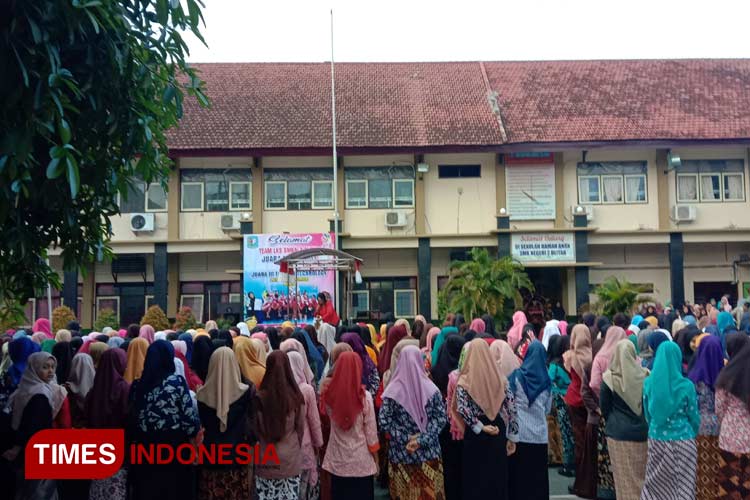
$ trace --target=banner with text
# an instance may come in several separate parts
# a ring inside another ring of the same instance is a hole
[[[575,253],[575,239],[573,233],[526,233],[522,234],[512,234],[511,239],[511,251],[513,258],[523,263],[564,262],[575,262],[576,258]]]

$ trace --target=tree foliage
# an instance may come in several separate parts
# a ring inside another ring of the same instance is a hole
[[[71,0],[48,2],[25,0],[11,0],[0,3],[0,93],[3,97],[0,115],[0,226],[3,236],[0,242],[0,317],[23,317],[22,304],[50,282],[59,289],[61,280],[46,262],[48,248],[60,247],[65,270],[84,269],[86,264],[112,255],[107,243],[111,235],[110,218],[118,213],[117,195],[126,199],[134,179],[165,185],[171,163],[167,155],[166,130],[176,125],[182,114],[184,95],[192,95],[203,105],[209,104],[197,74],[185,61],[189,50],[180,33],[190,32],[202,40],[199,29],[203,21],[200,0]]]
[[[468,319],[488,313],[499,323],[507,321],[508,315],[506,306],[511,304],[516,308],[522,307],[522,297],[520,291],[523,288],[533,291],[534,287],[521,264],[508,257],[500,259],[493,259],[485,248],[473,248],[470,252],[471,259],[467,261],[455,261],[450,264],[448,281],[441,293],[449,311],[463,314]]]
[[[152,305],[147,310],[141,320],[140,325],[142,326],[147,324],[153,327],[157,331],[170,329],[170,324],[166,315],[162,309],[157,305]]]
[[[118,331],[119,327],[119,319],[116,313],[110,308],[105,308],[98,311],[96,320],[94,324],[94,331],[101,332],[105,327],[109,327]]]
[[[183,331],[197,327],[198,323],[190,307],[184,306],[179,309],[177,313],[173,327],[173,329]]]
[[[55,308],[52,312],[52,332],[55,333],[61,329],[66,329],[68,324],[72,321],[76,320],[75,314],[73,313],[72,309],[66,306],[62,305]]]
[[[648,291],[644,286],[633,284],[625,280],[621,280],[614,276],[610,276],[601,284],[597,286],[593,292],[597,296],[597,300],[594,305],[594,312],[599,312],[611,318],[614,315],[619,312],[631,314],[637,305],[646,302],[654,300],[649,296],[641,295]]]

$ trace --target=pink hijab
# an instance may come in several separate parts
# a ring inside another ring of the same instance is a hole
[[[561,333],[561,335],[565,336],[568,335],[568,324],[566,321],[562,320],[558,322],[558,327]]]
[[[433,327],[428,331],[426,339],[426,347],[422,350],[427,353],[432,353],[433,341],[437,335],[439,335],[441,330],[437,327]]]
[[[627,338],[626,332],[621,327],[613,326],[606,330],[605,340],[603,345],[597,353],[593,360],[592,367],[590,385],[591,389],[598,395],[600,391],[603,374],[608,370],[611,360],[618,342]]]
[[[153,326],[146,324],[141,326],[139,332],[139,337],[145,338],[151,345],[154,341],[154,336],[155,332]]]
[[[417,425],[421,432],[425,432],[427,425],[427,416],[426,407],[429,400],[439,391],[434,382],[430,381],[425,372],[421,353],[418,347],[414,345],[408,345],[402,349],[388,385],[383,392],[382,399],[388,398],[396,402],[404,408]]]
[[[479,318],[476,318],[471,321],[469,329],[474,331],[477,333],[484,333],[486,328],[486,326],[483,320]]]
[[[127,330],[123,329],[119,329],[117,335],[121,338],[125,338],[127,334]]]
[[[507,333],[507,340],[511,347],[516,346],[520,341],[523,327],[528,323],[525,313],[522,311],[516,311],[513,316],[513,324]]]
[[[47,338],[53,338],[54,336],[52,335],[50,321],[46,318],[40,318],[35,321],[33,328],[33,332],[41,332],[45,334]]]

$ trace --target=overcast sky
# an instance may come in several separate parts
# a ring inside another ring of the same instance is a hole
[[[204,14],[207,25],[204,31],[208,49],[195,39],[189,41],[192,62],[317,62],[330,60],[330,8],[334,9],[335,61],[423,61],[504,60],[749,57],[750,39],[747,35],[750,18],[750,1],[596,0],[500,0],[481,2],[473,0],[434,1],[412,0],[292,0],[206,0]]]

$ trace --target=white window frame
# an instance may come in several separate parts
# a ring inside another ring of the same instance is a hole
[[[367,306],[367,310],[369,311],[370,305],[370,294],[369,290],[352,290],[353,291],[351,293],[353,297],[356,293],[358,295],[362,294],[366,295]],[[395,309],[395,302],[394,304],[394,311]],[[353,304],[353,299],[352,302]]]
[[[721,182],[722,180],[722,200],[728,202],[743,202],[746,200],[744,176],[744,172],[723,172]],[[742,194],[742,198],[734,199],[729,198],[728,200],[726,197],[726,176],[738,176],[741,178],[742,188],[741,192]]]
[[[149,307],[149,299],[153,300],[155,298],[154,295],[145,295],[144,298],[144,311],[147,311]]]
[[[413,289],[394,289],[393,293],[394,305],[394,316],[397,318],[413,318],[417,313],[417,291]],[[399,314],[399,311],[397,310],[398,304],[397,295],[400,293],[408,293],[412,295],[412,302],[414,306],[414,314],[408,315]]]
[[[25,307],[28,307],[29,304],[33,305],[32,306],[32,317],[30,318],[26,318],[30,320],[30,325],[34,324],[37,318],[36,319],[37,309],[37,302],[36,298],[29,298]]]
[[[696,203],[700,202],[701,196],[701,189],[699,175],[696,173],[680,173],[676,175],[676,198],[678,203]],[[684,199],[680,197],[679,180],[682,177],[691,177],[695,179],[696,191],[696,195],[695,199]]]
[[[648,195],[648,178],[647,174],[624,174],[623,186],[624,202],[626,204],[647,204],[649,196]],[[628,199],[627,180],[630,178],[642,178],[644,181],[644,189],[645,199],[641,201],[642,200],[637,200],[629,201]]]
[[[144,209],[145,212],[154,213],[164,213],[168,212],[168,192],[164,189],[165,199],[165,205],[164,209],[149,209],[149,193],[152,188],[157,187],[163,189],[159,183],[151,183],[146,186],[144,204],[145,204]]]
[[[241,293],[229,293],[228,295],[229,301],[229,303],[243,303],[243,294]]]
[[[252,210],[252,199],[253,195],[252,190],[252,181],[229,181],[229,191],[228,195],[229,199],[229,211],[247,211]],[[249,196],[248,201],[248,207],[244,208],[237,208],[233,207],[233,187],[236,185],[247,185],[248,189]]]
[[[112,300],[116,302],[118,308],[114,311],[119,321],[120,315],[120,296],[97,296],[96,299],[95,321],[98,320],[98,314],[101,309],[100,305],[100,301],[105,300],[111,301]]]
[[[346,199],[346,209],[367,209],[369,205],[369,199],[368,184],[369,184],[367,179],[347,179],[346,182],[346,191],[345,195]],[[364,206],[354,206],[350,205],[349,200],[349,187],[350,183],[360,183],[364,184]]]
[[[392,181],[392,206],[394,209],[399,208],[414,208],[415,204],[415,188],[414,179],[394,178]],[[398,204],[396,197],[396,183],[409,183],[411,190],[411,203],[407,205]]]
[[[180,299],[180,310],[184,305],[184,299],[187,298],[196,299],[200,298],[200,311],[197,315],[195,309],[191,309],[194,316],[198,322],[202,322],[204,303],[205,299],[204,294],[181,294]]]
[[[264,204],[265,210],[270,211],[280,211],[287,210],[287,181],[264,181]],[[284,207],[269,207],[268,188],[271,185],[283,185],[284,189],[284,194],[283,198],[284,202]]]
[[[600,175],[581,175],[577,176],[578,200],[580,205],[587,205],[602,204],[602,183]],[[598,183],[598,200],[594,201],[583,200],[581,196],[581,180],[583,179],[587,180],[592,179],[596,179]]]
[[[601,204],[606,205],[610,205],[625,204],[625,189],[623,175],[617,174],[604,174],[599,176],[600,178],[600,194]],[[619,180],[621,187],[621,191],[622,199],[618,201],[605,201],[604,197],[605,193],[604,184],[605,179],[614,179]]]
[[[182,182],[181,185],[180,208],[182,212],[201,212],[205,210],[205,186],[203,182],[194,181],[192,182]],[[200,208],[185,208],[184,203],[185,198],[184,195],[186,186],[200,186]]]
[[[316,181],[312,181],[311,190],[311,203],[312,209],[332,209],[333,205],[334,189],[333,182],[329,180],[320,180]],[[317,205],[316,202],[315,192],[316,190],[316,185],[321,185],[326,184],[331,186],[331,201],[330,205]]]
[[[699,198],[701,203],[719,203],[723,201],[723,178],[722,173],[718,172],[714,172],[710,173],[703,173],[699,174]],[[705,177],[719,177],[719,195],[718,199],[704,199],[703,192],[703,182],[702,182]]]

